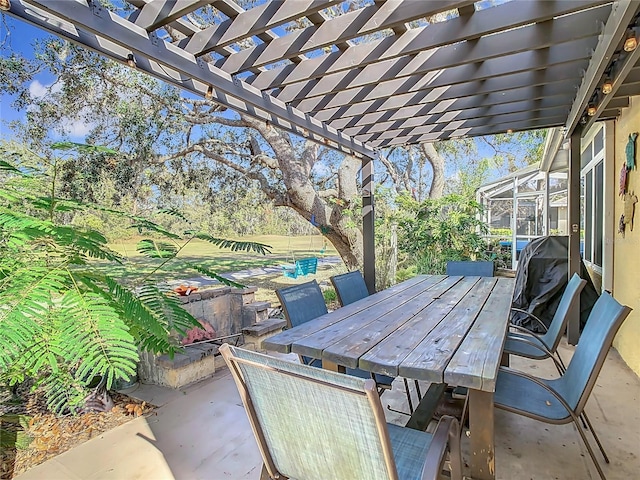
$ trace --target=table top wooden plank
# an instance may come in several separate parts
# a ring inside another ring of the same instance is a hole
[[[490,392],[495,391],[495,383],[508,326],[510,308],[515,281],[509,278],[499,278],[484,307],[445,370],[444,381],[449,384],[466,386],[475,389]]]
[[[297,341],[292,347],[292,352],[309,357],[326,359],[347,367],[356,368],[358,357],[351,362],[343,363],[341,358],[328,358],[324,352],[332,345],[356,333],[363,329],[367,329],[369,324],[385,317],[386,321],[398,325],[407,320],[411,317],[410,310],[406,305],[410,302],[421,303],[424,309],[424,301],[425,295],[439,295],[439,286],[443,283],[434,278],[423,282],[417,283],[391,296],[387,296],[384,301],[368,305],[364,300],[348,305],[352,309],[342,308],[332,312],[332,316],[341,316],[342,320]],[[356,308],[361,308],[350,316],[348,312]],[[441,276],[442,281],[447,277]]]
[[[473,287],[436,327],[428,335],[404,360],[399,367],[399,374],[404,377],[439,383],[444,383],[444,371],[451,359],[484,306],[497,282],[497,278],[482,277]]]
[[[399,376],[399,366],[406,357],[438,324],[472,288],[478,281],[480,277],[449,277],[441,283],[451,282],[452,286],[444,292],[437,300],[429,305],[387,337],[372,348],[360,358],[359,367],[365,370],[392,376]]]
[[[442,281],[447,276],[418,276],[377,293],[353,304],[343,307],[335,312],[331,312],[311,321],[273,336],[263,342],[263,345],[265,349],[282,353],[290,353],[292,344],[327,327],[332,325],[337,322],[341,321],[347,316],[351,315],[368,306],[384,302],[395,295],[417,284],[423,283],[429,285]]]
[[[347,335],[340,335],[337,340],[323,350],[322,357],[334,362],[352,368],[358,367],[360,357],[378,343],[382,341],[425,308],[443,293],[451,287],[455,280],[447,280],[423,289],[411,299],[399,306],[391,309],[389,303],[378,304],[379,312],[373,316],[373,320],[351,330]],[[339,327],[343,323],[335,325]]]

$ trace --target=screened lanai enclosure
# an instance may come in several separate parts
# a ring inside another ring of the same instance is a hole
[[[516,269],[519,254],[530,240],[547,235],[568,235],[568,202],[567,187],[568,171],[545,172],[540,170],[537,164],[482,186],[478,189],[477,200],[483,207],[482,215],[489,228],[489,232],[485,236],[491,249],[498,249],[509,256],[509,264],[505,267]]]

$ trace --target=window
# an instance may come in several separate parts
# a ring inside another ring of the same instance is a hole
[[[604,205],[603,187],[604,177],[604,125],[598,125],[594,134],[587,136],[585,145],[581,155],[581,176],[583,207],[583,257],[586,263],[593,268],[596,272],[601,273],[603,256],[603,227]]]

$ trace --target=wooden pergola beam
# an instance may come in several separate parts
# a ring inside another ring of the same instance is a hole
[[[426,81],[422,77],[431,71],[433,76],[441,74],[440,70],[495,59],[494,64],[501,65],[500,57],[552,47],[560,47],[562,43],[586,39],[581,52],[570,51],[571,56],[586,56],[589,46],[594,46],[600,29],[597,22],[608,11],[608,7],[601,7],[577,14],[582,22],[575,22],[568,19],[560,19],[481,38],[475,42],[458,44],[422,52],[411,58],[402,58],[376,64],[365,69],[353,78],[346,72],[325,77],[312,86],[308,84],[299,84],[287,87],[275,96],[283,101],[289,102],[304,111],[310,112],[320,110],[329,106],[346,105],[349,98],[366,95],[368,99],[390,97],[410,91],[415,85]],[[511,65],[514,70],[529,70],[524,62]],[[509,62],[506,58],[499,69],[505,70],[510,68]],[[524,59],[532,60],[533,55],[525,56]],[[301,90],[303,85],[308,87]]]
[[[150,33],[97,4],[86,5],[73,1],[51,3],[43,0],[22,0],[22,2],[12,2],[9,13],[64,38],[92,49],[112,59],[126,63],[129,52],[133,52],[137,68],[165,81],[197,94],[204,96],[209,86],[213,86],[212,99],[225,106],[271,123],[285,130],[354,155],[371,158],[376,155],[372,149],[313,118],[261,92],[224,72],[169,43],[160,40],[154,33]]]
[[[364,67],[373,64],[461,42],[474,40],[486,35],[495,34],[506,28],[514,28],[551,19],[556,16],[568,14],[589,6],[596,6],[603,1],[581,2],[510,2],[488,9],[476,12],[471,17],[453,18],[447,21],[409,30],[401,36],[391,36],[374,41],[353,46],[343,52],[335,52],[321,57],[309,59],[299,64],[270,69],[254,77],[248,77],[247,82],[262,90],[268,90],[323,77],[332,74]]]
[[[215,64],[227,73],[235,73],[244,71],[251,67],[262,66],[277,62],[304,53],[342,42],[384,29],[389,28],[446,10],[473,3],[472,0],[440,0],[436,2],[418,1],[403,2],[396,0],[390,0],[379,6],[374,5],[350,12],[327,21],[319,25],[314,25],[279,38],[267,45],[260,45],[240,51],[224,60]]]

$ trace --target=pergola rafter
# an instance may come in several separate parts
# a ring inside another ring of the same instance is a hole
[[[469,96],[478,99],[480,95],[491,93],[497,93],[496,101],[500,102],[500,98],[507,100],[511,90],[532,90],[538,86],[571,81],[575,76],[571,69],[577,67],[579,63],[549,67],[545,70],[527,71],[505,76],[475,81],[457,85],[439,87],[431,89],[424,89],[397,95],[390,98],[354,98],[349,105],[356,108],[360,104],[364,103],[365,111],[355,115],[362,115],[362,120],[368,123],[377,115],[382,115],[387,111],[395,112],[395,118],[406,118],[407,112],[402,110],[407,107],[419,106],[459,100]],[[575,93],[575,85],[570,85],[571,91]],[[555,94],[549,88],[548,94]],[[448,103],[442,103],[442,105],[448,108]],[[344,119],[347,115],[336,117]],[[330,104],[328,108],[335,107]],[[380,117],[373,121],[378,121]]]
[[[283,101],[294,102],[318,96],[326,96],[346,89],[362,87],[400,78],[421,75],[436,70],[460,66],[467,66],[473,63],[521,52],[528,53],[555,45],[559,46],[568,41],[583,39],[593,40],[587,43],[581,55],[586,55],[589,47],[594,48],[596,41],[592,38],[600,32],[599,20],[608,13],[610,7],[604,6],[576,14],[576,18],[567,17],[553,22],[546,21],[500,34],[495,34],[494,29],[485,30],[491,35],[483,38],[473,35],[473,40],[458,44],[462,35],[449,32],[450,41],[426,42],[418,49],[418,42],[412,42],[411,53],[370,63],[355,69],[344,69],[339,72],[326,74],[316,81],[300,82],[283,87],[276,96]],[[519,21],[508,24],[509,28],[521,27],[521,23],[530,23],[521,16]],[[447,22],[423,28],[428,32],[430,27],[438,28]],[[529,57],[519,66],[526,69],[526,62]],[[564,14],[565,10],[556,8],[556,12]],[[505,18],[511,18],[510,12],[505,12]],[[270,70],[259,76],[270,75]],[[471,16],[470,23],[475,16],[484,12]]]
[[[390,0],[379,5],[374,5],[342,15],[321,24],[295,31],[274,41],[267,45],[259,45],[239,52],[216,64],[228,73],[236,73],[246,70],[251,67],[268,65],[299,54],[308,52],[393,27],[444,11],[473,3],[473,0],[441,0],[437,2],[428,2],[416,1],[404,2],[397,0]]]
[[[407,119],[435,114],[444,114],[454,111],[471,109],[479,107],[493,106],[561,95],[571,98],[576,94],[573,86],[568,84],[560,71],[555,80],[547,83],[523,86],[506,91],[490,89],[472,93],[467,96],[447,98],[447,90],[443,89],[439,97],[432,97],[429,103],[424,92],[419,95],[407,94],[402,100],[406,101],[405,106],[396,106],[382,100],[371,101],[344,107],[331,109],[319,112],[316,116],[333,115],[337,110],[345,114],[329,124],[341,130],[348,127],[357,126],[364,126],[381,121]],[[482,87],[479,82],[473,87]]]
[[[570,131],[586,113],[586,105],[598,98],[597,115],[586,119],[587,125],[598,119],[617,115],[640,86],[626,79],[636,77],[640,54],[619,54],[627,30],[638,21],[639,0],[511,0],[492,5],[474,0],[370,0],[359,8],[337,0],[264,0],[244,9],[233,0],[121,0],[135,8],[131,12],[105,11],[96,0],[11,0],[10,13],[122,62],[133,53],[138,68],[173,84],[307,138],[358,155],[373,158],[378,147],[496,133],[556,125],[560,115]],[[609,97],[598,96],[598,84],[617,58],[615,87]]]
[[[534,61],[536,50],[552,46],[561,47],[563,43],[583,39],[582,45],[577,44],[575,49],[568,48],[562,50],[568,62],[577,57],[586,57],[595,44],[593,38],[601,31],[596,20],[603,15],[596,9],[585,12],[586,22],[577,24],[562,22],[559,28],[555,22],[547,22],[466,43],[423,52],[410,59],[401,58],[391,61],[391,65],[377,64],[365,69],[352,81],[341,82],[341,78],[326,77],[319,81],[316,88],[299,92],[292,98],[286,95],[287,87],[292,89],[297,86],[286,87],[276,98],[294,105],[303,111],[312,112],[328,107],[346,105],[349,98],[387,98],[421,88],[430,88],[430,79],[446,72],[441,70],[453,67],[467,66],[466,74],[473,69],[480,69],[478,79],[473,74],[469,79],[479,80],[491,74],[491,68],[486,68],[486,74],[481,69],[484,61],[494,60],[493,65],[506,76],[515,71],[534,70],[547,66],[544,58],[545,52],[539,55],[540,60]],[[521,52],[531,54],[520,56],[530,63],[530,68],[507,57]],[[454,84],[465,80],[464,76],[457,76],[453,73]],[[557,55],[551,60],[556,64],[564,60]],[[358,87],[358,82],[366,84]]]
[[[177,43],[180,47],[198,57],[210,52],[217,47],[229,45],[249,37],[257,36],[269,31],[270,28],[276,27],[294,20],[307,13],[312,14],[338,3],[339,0],[320,1],[316,0],[302,0],[287,4],[283,2],[263,4],[244,12],[238,13],[235,17],[197,32],[189,38]],[[279,38],[272,33],[268,39],[260,38],[267,43]],[[219,8],[221,4],[213,4]]]

